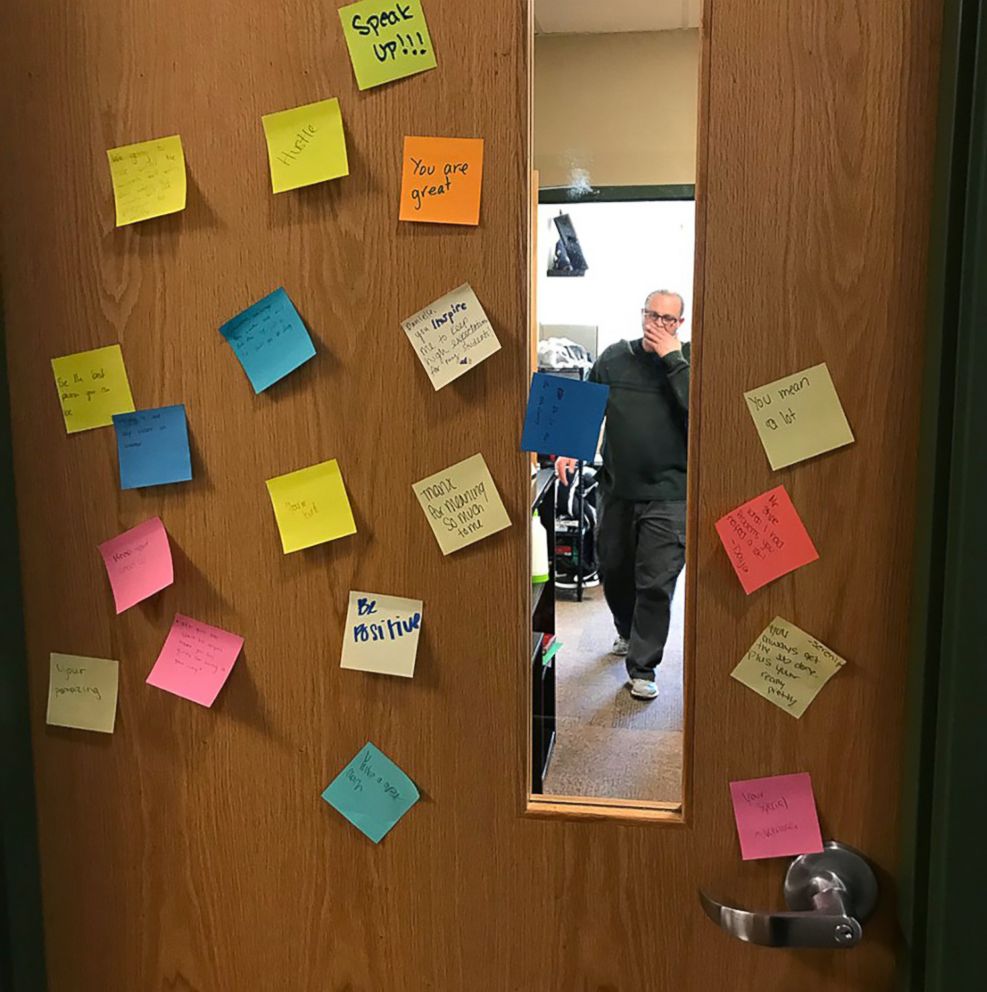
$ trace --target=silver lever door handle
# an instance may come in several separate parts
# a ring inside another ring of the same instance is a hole
[[[706,915],[726,932],[740,940],[764,946],[846,948],[854,946],[862,937],[862,924],[872,913],[877,903],[878,885],[873,870],[861,854],[847,845],[829,840],[821,853],[801,855],[791,862],[785,877],[784,893],[789,912],[766,913],[749,911],[728,906],[700,891],[700,900]]]

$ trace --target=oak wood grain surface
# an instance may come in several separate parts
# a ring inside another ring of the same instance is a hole
[[[686,828],[523,816],[528,461],[517,449],[527,384],[528,10],[524,1],[425,0],[439,69],[361,94],[355,87],[333,2],[37,1],[4,10],[3,276],[50,988],[54,992],[539,992],[739,989],[877,992],[891,988],[896,830],[925,255],[931,185],[939,11],[924,2],[708,0],[701,127],[700,243],[690,538],[691,784]],[[723,937],[700,914],[695,893],[701,883],[761,907],[780,905],[781,862],[740,864],[728,802],[728,779],[805,769],[813,774],[825,832],[859,847],[878,862],[887,899],[854,953],[762,952]],[[195,479],[188,484],[120,492],[112,429],[64,435],[49,358],[120,341],[138,407],[187,404]],[[853,447],[771,474],[741,400],[741,391],[826,360],[858,440]],[[406,133],[485,137],[482,221],[478,230],[397,222],[401,144]],[[822,553],[820,561],[745,598],[711,527],[720,514],[782,480]],[[788,616],[851,662],[798,722],[728,679],[735,662],[776,612]],[[352,170],[348,178],[273,197],[259,116],[333,95],[341,100]],[[400,320],[467,279],[488,311],[504,349],[436,394],[403,336]],[[411,483],[479,450],[486,457],[515,527],[444,559],[410,490]],[[350,587],[425,600],[416,677],[406,683],[339,669],[340,636]],[[217,327],[282,284],[310,327],[319,356],[265,394],[255,397]],[[301,553],[282,556],[264,479],[335,456],[357,516],[358,535]],[[190,191],[185,212],[116,231],[104,150],[174,132],[184,140]],[[245,651],[211,711],[143,685],[176,610],[244,635]],[[368,738],[393,757],[421,788],[422,800],[377,848],[321,801],[319,792]],[[118,726],[112,738],[44,726],[50,650],[121,660]],[[175,585],[117,618],[95,545],[156,513],[165,521],[175,549]]]

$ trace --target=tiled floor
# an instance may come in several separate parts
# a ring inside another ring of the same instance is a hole
[[[588,590],[582,603],[562,600],[557,604],[556,633],[563,645],[557,656],[557,738],[545,788],[546,794],[677,802],[681,800],[683,704],[682,681],[684,584],[681,576],[673,603],[672,622],[663,663],[658,670],[659,699],[648,702],[636,700],[627,693],[624,661],[608,653],[616,633],[600,587]]]

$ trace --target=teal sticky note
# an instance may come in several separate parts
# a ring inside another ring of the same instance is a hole
[[[192,480],[190,449],[185,406],[180,404],[171,406],[112,415],[117,441],[121,489],[125,490]]]
[[[295,307],[284,289],[279,288],[252,305],[220,327],[220,332],[229,344],[258,394],[289,374],[316,355],[312,340]]]
[[[379,843],[398,821],[420,798],[419,790],[407,775],[369,740],[322,794],[322,798],[375,843]]]

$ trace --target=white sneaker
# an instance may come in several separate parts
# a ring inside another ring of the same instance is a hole
[[[616,656],[623,657],[627,655],[628,651],[628,640],[618,635],[615,639],[611,648],[610,653]]]
[[[657,697],[659,693],[656,683],[650,680],[636,678],[631,680],[630,693],[635,698],[651,700]]]

